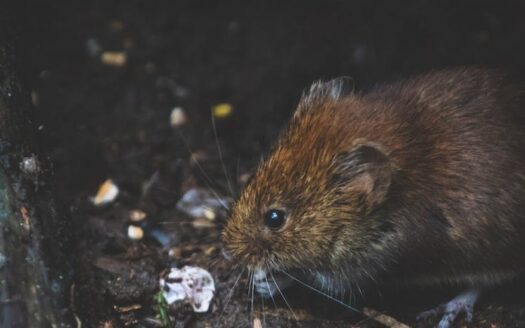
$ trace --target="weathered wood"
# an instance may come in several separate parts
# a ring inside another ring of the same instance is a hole
[[[46,157],[42,155],[38,148],[38,130],[32,125],[30,99],[29,94],[23,89],[19,77],[20,67],[16,61],[16,50],[13,44],[13,33],[9,26],[16,21],[16,17],[7,17],[8,10],[0,13],[0,327],[71,327],[73,321],[69,305],[72,276],[72,267],[65,251],[69,248],[69,220],[60,214],[52,194],[50,166]]]

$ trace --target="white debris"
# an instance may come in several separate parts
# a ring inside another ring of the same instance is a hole
[[[102,63],[108,66],[121,67],[125,65],[126,65],[127,59],[127,55],[125,52],[111,51],[105,51],[107,52],[103,52],[100,56]]]
[[[170,115],[170,122],[171,126],[175,128],[179,127],[183,125],[187,122],[187,118],[183,108],[179,107],[175,107],[172,111]]]
[[[213,210],[213,209],[208,208],[204,208],[202,212],[202,216],[211,221],[216,219],[216,214]]]
[[[194,188],[187,191],[182,197],[177,204],[177,208],[187,214],[194,218],[205,218],[209,220],[214,220],[218,214],[224,215],[232,199],[225,197],[220,198],[214,194],[206,190],[198,188]]]
[[[26,174],[37,174],[39,170],[39,164],[36,155],[30,155],[32,156],[24,157],[22,160],[20,164],[20,169]]]
[[[100,186],[98,191],[96,195],[92,200],[93,204],[97,206],[101,206],[112,202],[115,200],[119,193],[119,188],[115,185],[111,179],[108,179]]]
[[[147,216],[147,215],[144,211],[140,210],[131,210],[129,213],[129,219],[133,222],[139,222],[144,220]]]
[[[160,279],[160,285],[167,303],[171,304],[175,302],[184,300],[191,304],[195,312],[207,312],[208,310],[215,291],[215,286],[213,278],[209,272],[199,267],[185,266],[181,269],[171,268],[170,272],[166,278]]]
[[[140,227],[132,225],[129,225],[128,228],[128,237],[133,240],[140,240],[144,238],[144,230]]]

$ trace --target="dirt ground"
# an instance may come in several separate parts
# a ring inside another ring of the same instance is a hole
[[[252,327],[255,318],[270,327],[383,327],[373,320],[354,313],[301,287],[286,292],[293,312],[278,298],[275,305],[256,298],[252,309],[244,275],[232,290],[240,271],[221,258],[220,233],[225,214],[203,224],[177,209],[176,204],[189,189],[213,187],[219,194],[234,198],[260,159],[266,153],[290,115],[303,89],[315,80],[341,76],[351,76],[358,91],[417,72],[458,65],[502,66],[520,74],[525,71],[524,2],[468,1],[248,1],[174,0],[144,1],[133,0],[60,2],[28,8],[27,19],[35,19],[22,33],[29,76],[37,76],[32,85],[35,107],[45,138],[41,141],[53,159],[60,198],[72,211],[76,247],[70,251],[77,267],[74,291],[74,310],[85,327],[160,327],[158,304],[154,300],[160,276],[171,266],[196,265],[209,270],[215,280],[217,292],[210,311],[203,314],[194,313],[189,305],[176,305],[170,309],[173,327]],[[469,327],[524,327],[525,311],[521,282],[489,293],[477,307],[475,320]],[[417,313],[448,299],[456,290],[398,290],[371,297],[364,304],[412,326]],[[148,224],[170,240],[164,246],[148,233],[141,241],[130,240],[127,233],[131,210],[146,212]],[[95,207],[90,200],[104,180],[111,179],[121,189],[117,200],[105,206]],[[212,126],[211,107],[221,103],[232,104],[232,114],[216,120],[216,131],[227,175],[233,180],[233,196],[228,188]],[[183,108],[188,122],[177,129],[170,126],[170,113],[175,106]],[[126,63],[104,63],[100,56],[108,51],[126,54]],[[198,158],[199,166],[191,158],[191,154]]]

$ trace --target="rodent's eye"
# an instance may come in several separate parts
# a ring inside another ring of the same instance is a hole
[[[281,227],[284,224],[286,216],[285,212],[281,210],[277,209],[271,209],[265,213],[264,218],[265,223],[269,228],[273,229],[277,229]]]

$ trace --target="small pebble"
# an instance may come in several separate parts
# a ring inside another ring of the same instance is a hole
[[[107,204],[113,202],[117,197],[119,193],[119,188],[115,185],[111,179],[108,179],[100,186],[98,191],[96,195],[92,200],[93,204],[97,206],[99,206]]]
[[[216,218],[216,214],[213,210],[213,209],[208,208],[204,208],[202,212],[203,217],[211,221],[215,220]]]
[[[179,127],[183,125],[187,122],[187,118],[185,113],[183,109],[180,107],[175,107],[172,111],[170,117],[170,122],[171,126],[175,128]]]
[[[106,51],[108,52],[103,52],[101,55],[101,59],[102,63],[109,66],[120,67],[126,65],[127,59],[127,54],[123,52],[116,52]]]
[[[140,210],[131,210],[129,213],[129,219],[133,222],[139,222],[143,220],[147,217],[147,215],[144,211]]]
[[[144,235],[144,230],[140,227],[135,226],[133,225],[129,225],[128,228],[128,237],[133,240],[139,240],[143,239]]]

